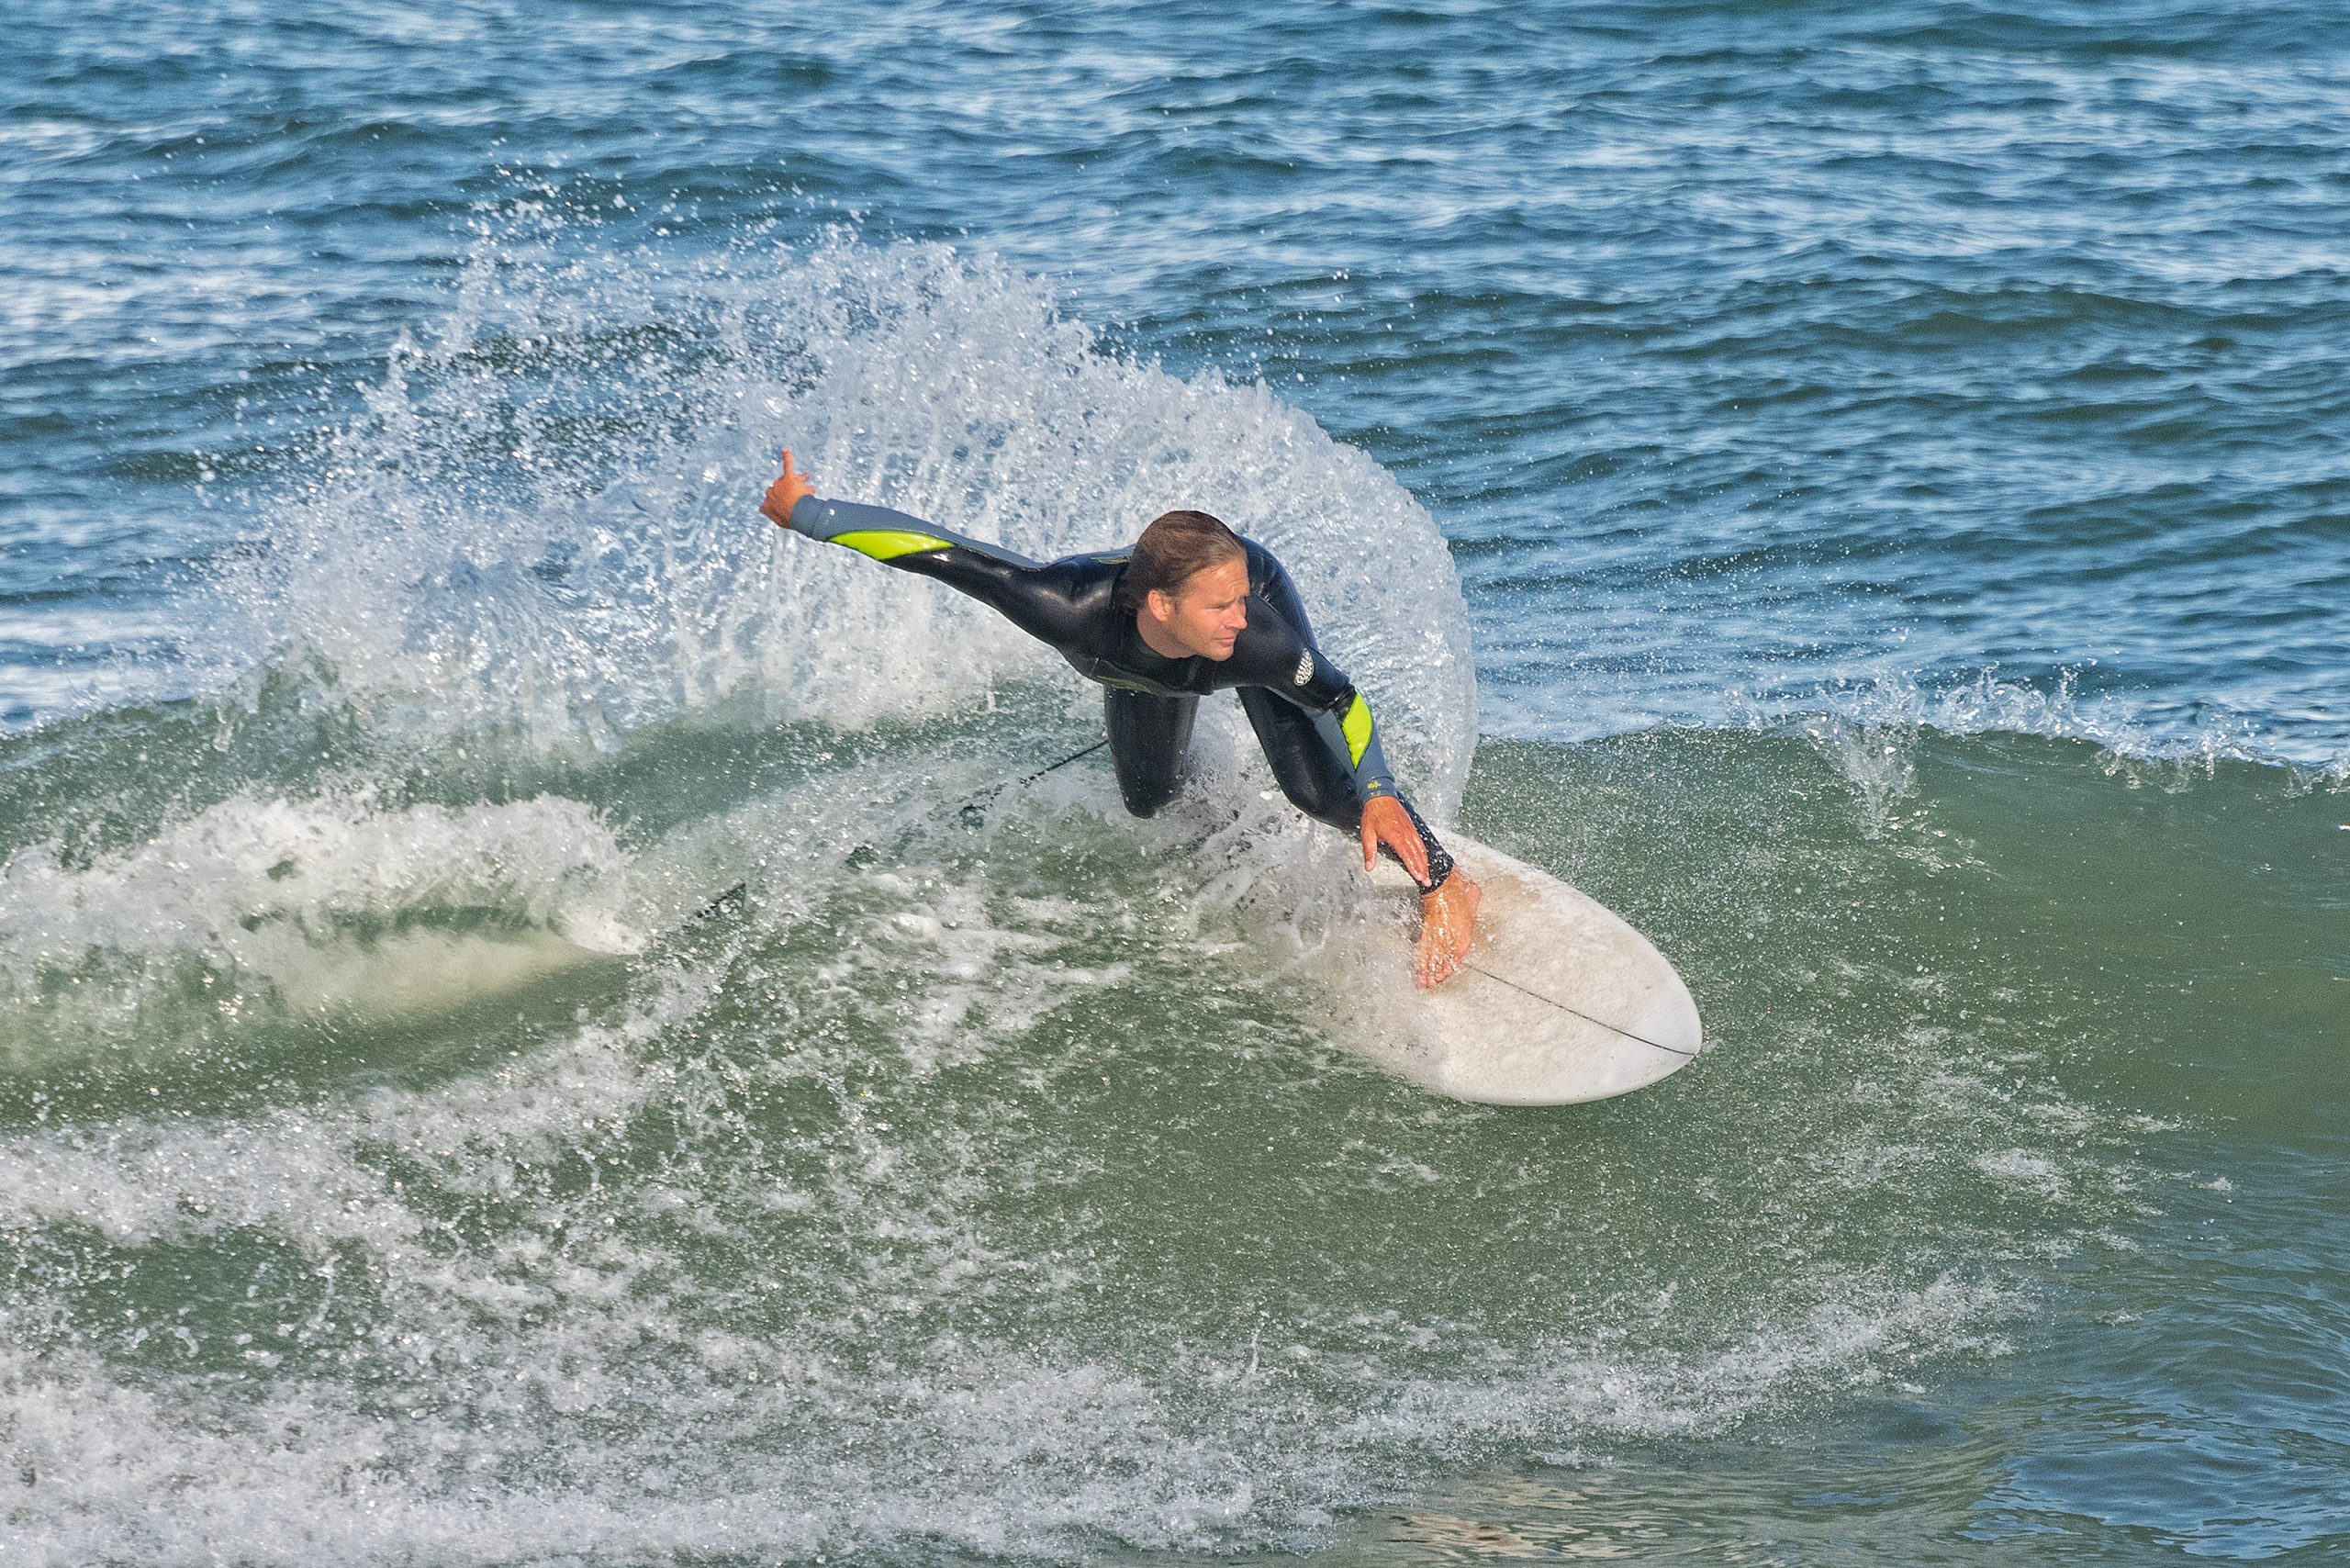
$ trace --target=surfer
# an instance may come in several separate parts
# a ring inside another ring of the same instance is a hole
[[[768,487],[759,510],[779,526],[947,584],[996,610],[1104,688],[1106,729],[1115,774],[1127,810],[1147,818],[1174,797],[1200,695],[1234,688],[1285,796],[1304,813],[1360,837],[1367,870],[1383,850],[1422,888],[1415,980],[1434,986],[1457,972],[1471,947],[1480,890],[1455,863],[1389,775],[1368,703],[1315,645],[1307,618],[1284,569],[1270,553],[1203,511],[1172,510],[1151,522],[1130,551],[1079,554],[1044,564],[886,508],[819,498],[785,448],[781,475]]]

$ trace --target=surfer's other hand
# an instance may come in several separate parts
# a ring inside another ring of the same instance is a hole
[[[1473,942],[1475,913],[1482,897],[1481,889],[1458,867],[1440,888],[1423,895],[1421,930],[1415,952],[1414,979],[1423,988],[1437,986],[1459,973]]]
[[[806,474],[794,471],[790,449],[782,449],[782,474],[768,487],[759,510],[780,527],[789,527],[791,512],[798,500],[814,495],[814,487]]]
[[[1366,871],[1375,867],[1379,848],[1384,845],[1416,880],[1425,886],[1430,878],[1426,846],[1402,802],[1390,795],[1374,796],[1362,809],[1360,831]]]

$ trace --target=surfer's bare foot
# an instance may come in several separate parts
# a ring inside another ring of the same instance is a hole
[[[1420,987],[1434,987],[1453,977],[1464,963],[1473,940],[1475,913],[1482,897],[1481,889],[1457,867],[1441,887],[1422,896],[1423,923],[1415,955],[1415,980]]]

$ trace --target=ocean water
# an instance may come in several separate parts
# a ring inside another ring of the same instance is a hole
[[[2350,44],[2317,4],[1055,6],[80,6],[24,0],[0,80],[0,1557],[38,1564],[1427,1563],[1549,1557],[1728,1563],[2350,1562]],[[787,442],[832,494],[888,502],[1041,555],[1119,542],[1169,505],[1206,506],[1277,549],[1431,817],[1568,877],[1635,921],[1683,969],[1708,1025],[1704,1058],[1625,1100],[1544,1112],[1454,1103],[1384,1073],[1332,1009],[1323,958],[1335,924],[1378,918],[1340,841],[1287,811],[1230,703],[1203,711],[1194,785],[1159,819],[1129,821],[1099,757],[1025,778],[1099,735],[1098,699],[1053,657],[939,588],[773,532],[752,510]]]

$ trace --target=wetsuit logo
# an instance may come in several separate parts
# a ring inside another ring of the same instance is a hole
[[[1293,678],[1293,684],[1301,688],[1305,687],[1311,681],[1314,671],[1314,656],[1310,650],[1301,655]]]

